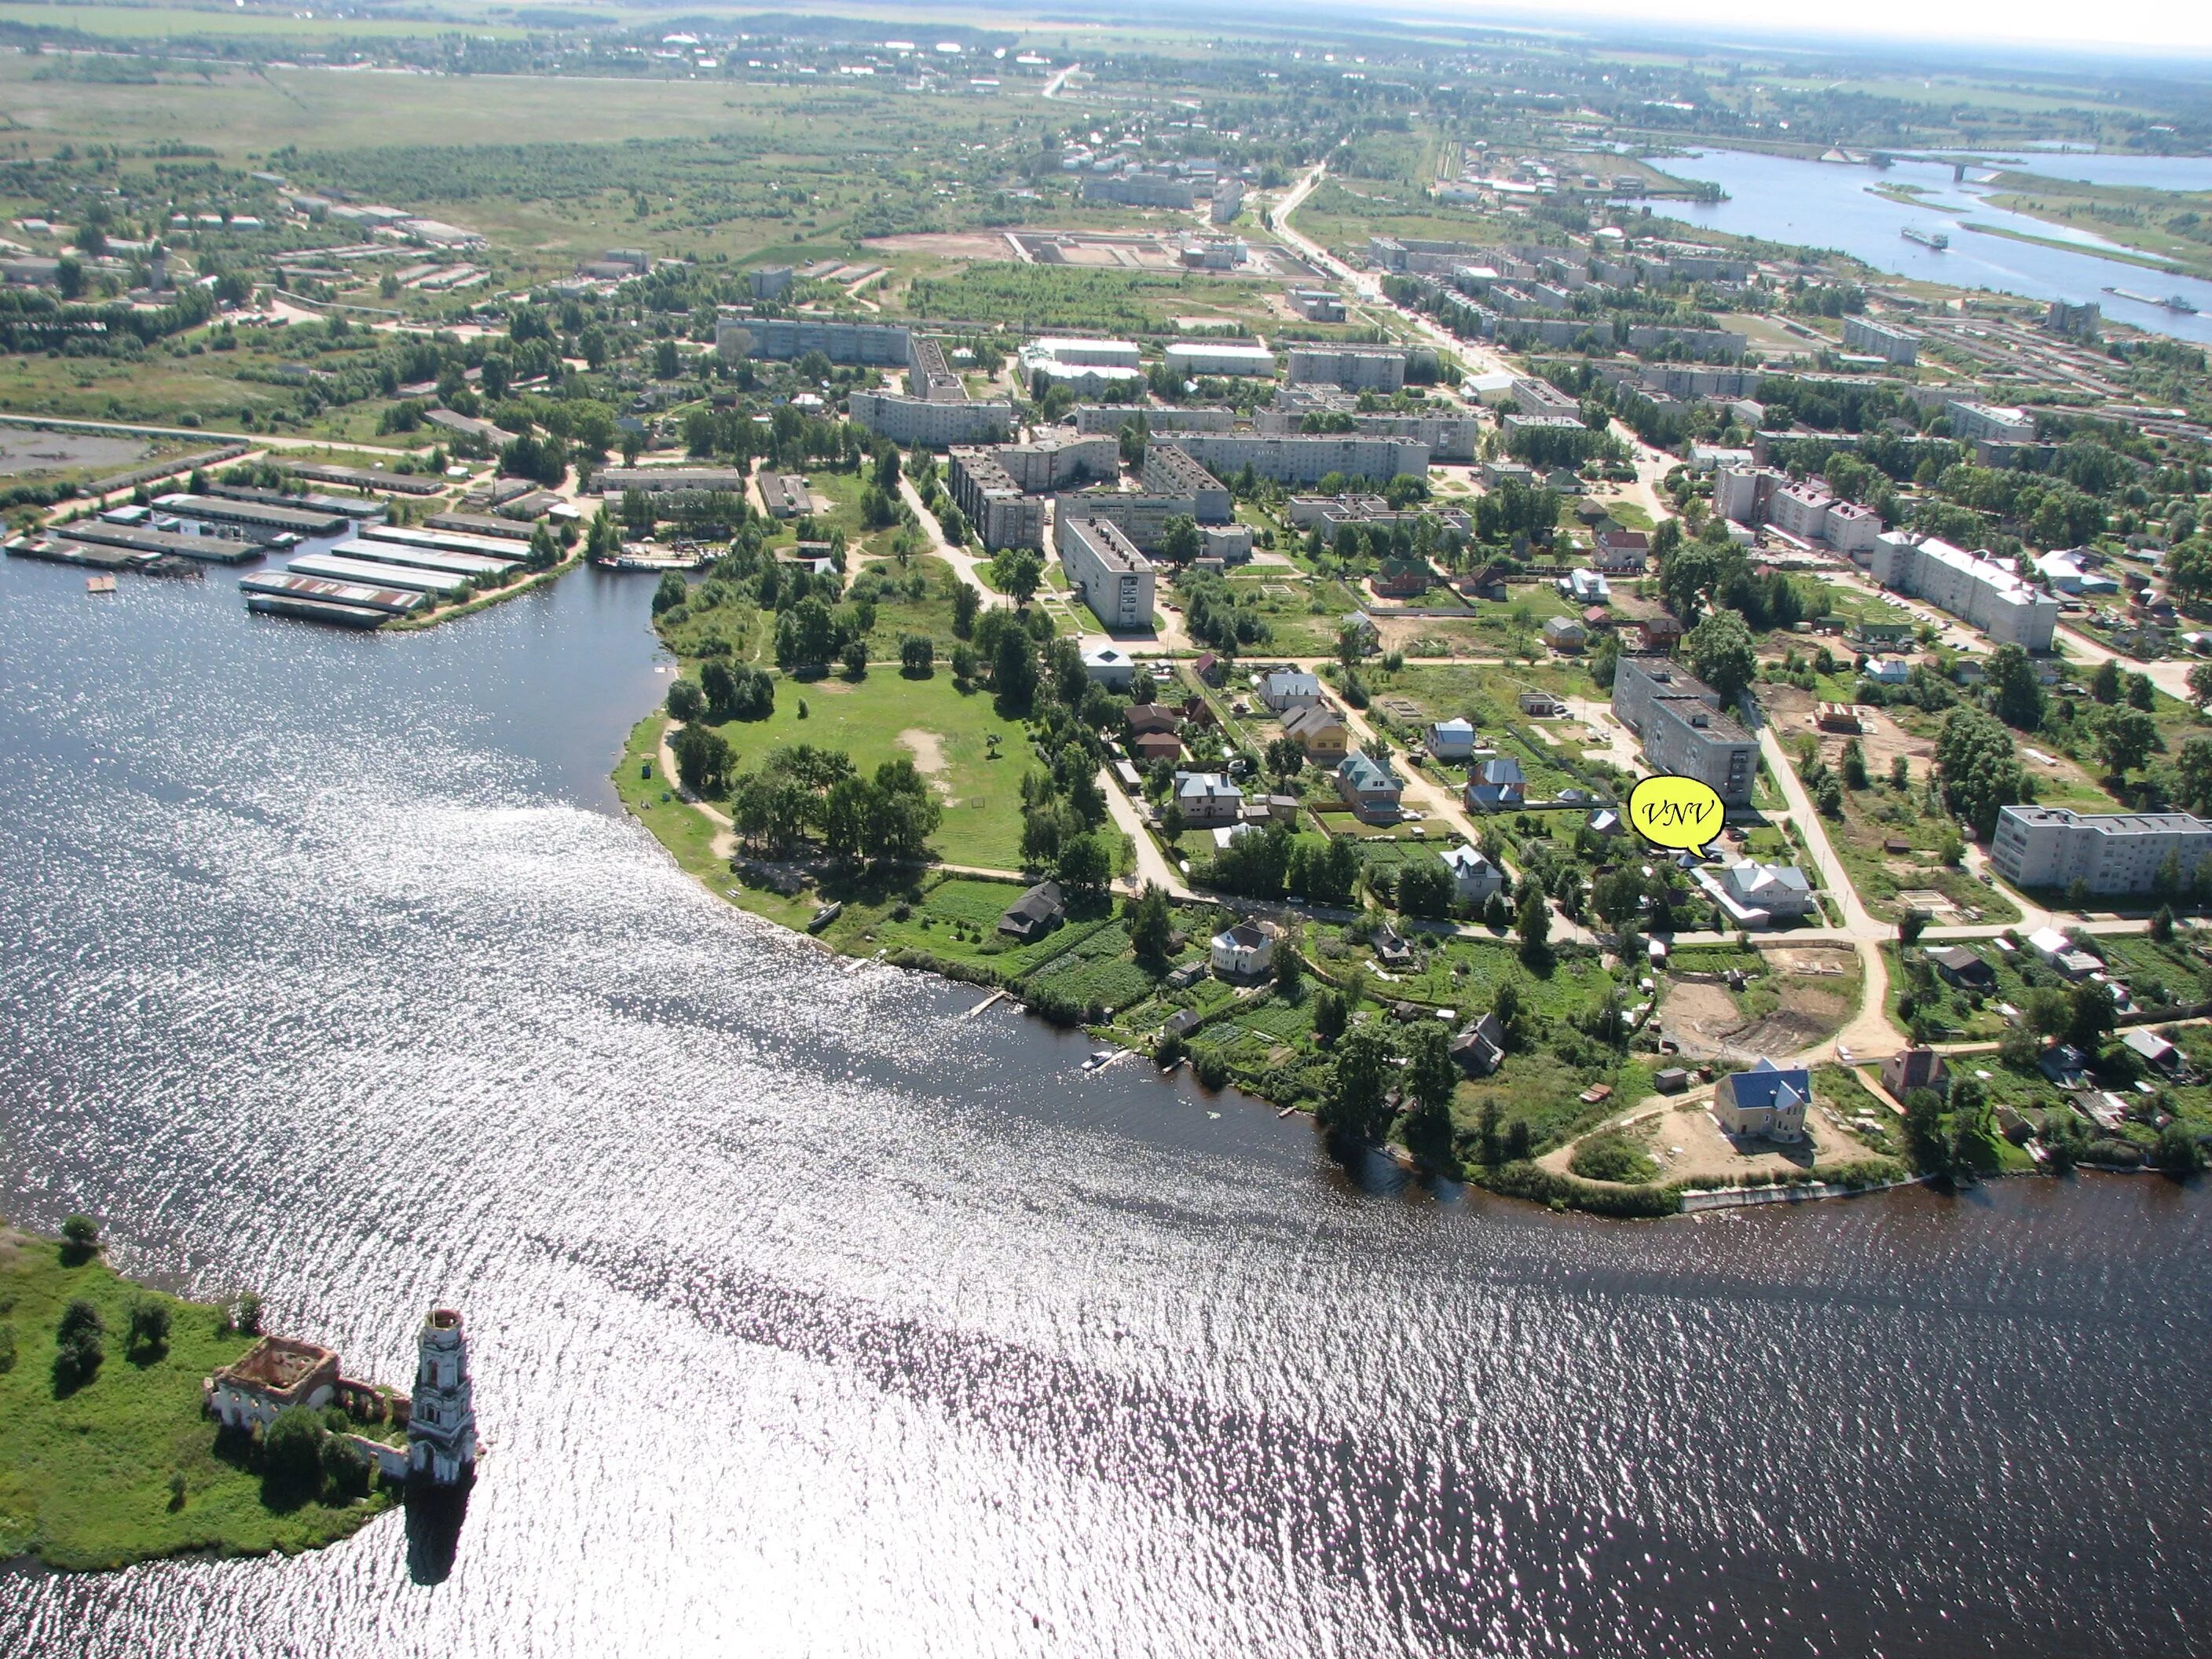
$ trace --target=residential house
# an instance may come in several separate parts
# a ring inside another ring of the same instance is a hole
[[[1395,821],[1402,816],[1401,804],[1403,785],[1388,766],[1364,754],[1356,752],[1346,755],[1335,770],[1338,790],[1364,822]]]
[[[1181,741],[1173,731],[1148,731],[1135,736],[1129,740],[1130,751],[1138,761],[1147,763],[1162,759],[1173,761],[1180,757],[1182,751]]]
[[[1283,734],[1297,741],[1309,759],[1317,763],[1334,765],[1343,759],[1348,751],[1349,732],[1343,720],[1324,702],[1293,708],[1282,718]]]
[[[1360,611],[1340,614],[1338,622],[1339,636],[1350,635],[1355,641],[1357,649],[1363,655],[1371,654],[1379,649],[1379,629],[1371,617]]]
[[[1370,947],[1378,963],[1386,967],[1402,967],[1411,963],[1413,955],[1413,945],[1386,921],[1377,930],[1370,939]]]
[[[1996,990],[1996,976],[1990,964],[1973,951],[1960,945],[1928,951],[1928,959],[1936,973],[1948,982],[1966,989],[1987,994]]]
[[[1563,653],[1580,652],[1587,643],[1588,629],[1580,620],[1567,617],[1554,617],[1545,620],[1540,632],[1546,645],[1553,650]]]
[[[1593,566],[1607,575],[1642,575],[1646,569],[1651,541],[1648,532],[1624,529],[1600,529],[1593,538]]]
[[[1439,854],[1452,875],[1455,899],[1462,904],[1472,906],[1485,905],[1492,896],[1504,890],[1505,878],[1502,871],[1476,848],[1463,844]]]
[[[1517,810],[1526,803],[1526,780],[1519,760],[1510,757],[1498,757],[1482,762],[1473,772],[1463,794],[1464,804],[1470,809],[1491,812]]]
[[[1609,808],[1601,808],[1591,811],[1586,820],[1587,827],[1599,836],[1609,838],[1620,836],[1626,831],[1618,811]]]
[[[1426,560],[1418,557],[1385,557],[1370,583],[1376,597],[1395,599],[1416,599],[1426,592],[1436,581],[1435,573]]]
[[[1605,605],[1610,603],[1610,586],[1605,576],[1589,568],[1576,568],[1558,582],[1560,592],[1581,605]]]
[[[2146,1027],[2135,1027],[2124,1032],[2121,1038],[2122,1043],[2138,1055],[2152,1068],[2162,1073],[2171,1073],[2179,1069],[2183,1056],[2175,1044]]]
[[[1948,1073],[1942,1055],[1929,1048],[1910,1048],[1887,1058],[1882,1063],[1880,1074],[1882,1088],[1894,1099],[1901,1103],[1911,1090],[1927,1089],[1941,1096],[1948,1091]]]
[[[1808,880],[1798,866],[1743,862],[1716,871],[1700,867],[1696,873],[1698,883],[1720,906],[1732,926],[1746,928],[1760,927],[1801,920],[1815,909],[1815,898]]]
[[[2070,981],[2085,979],[2104,967],[2100,958],[2075,945],[2072,940],[2055,928],[2045,927],[2031,933],[2026,941],[2030,950],[2048,966]]]
[[[1225,980],[1249,981],[1263,977],[1272,970],[1278,935],[1271,924],[1245,921],[1211,938],[1209,958],[1215,972]]]
[[[1451,1054],[1464,1073],[1473,1077],[1486,1077],[1496,1072],[1504,1058],[1505,1028],[1494,1012],[1490,1012],[1457,1033],[1450,1044]]]
[[[1770,1060],[1763,1058],[1748,1071],[1724,1075],[1716,1086],[1713,1111],[1723,1132],[1730,1135],[1753,1136],[1791,1143],[1804,1139],[1806,1110],[1812,1094],[1809,1073],[1805,1067],[1779,1068]]]
[[[1035,940],[1057,927],[1065,920],[1066,909],[1061,889],[1055,882],[1047,881],[1031,887],[1001,915],[996,931],[1024,943]]]
[[[1258,690],[1261,702],[1270,710],[1279,714],[1290,708],[1317,703],[1322,700],[1322,688],[1317,676],[1309,672],[1282,668],[1262,678]]]
[[[1238,821],[1243,804],[1243,792],[1224,775],[1209,773],[1178,772],[1176,775],[1173,799],[1186,824],[1194,828],[1206,828]]]
[[[1428,732],[1427,746],[1431,755],[1440,760],[1465,760],[1473,754],[1476,730],[1472,723],[1462,717],[1431,724]]]
[[[1179,730],[1182,716],[1173,706],[1158,703],[1132,704],[1125,712],[1125,720],[1130,736],[1162,732],[1174,733]]]
[[[1870,658],[1859,671],[1863,677],[1886,687],[1902,686],[1908,683],[1911,667],[1902,658]]]
[[[1226,665],[1224,659],[1212,651],[1201,653],[1193,665],[1202,683],[1211,685],[1218,685],[1225,676]]]
[[[1679,619],[1670,616],[1662,615],[1641,620],[1635,624],[1635,648],[1641,653],[1671,653],[1683,638],[1686,630]]]

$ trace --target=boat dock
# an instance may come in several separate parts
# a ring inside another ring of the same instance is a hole
[[[508,566],[522,562],[523,551],[507,540],[455,531],[377,524],[367,526],[360,532],[361,538],[369,542],[493,559]]]
[[[232,536],[187,534],[86,519],[59,526],[52,532],[72,540],[136,550],[150,556],[170,555],[206,562],[241,564],[263,556],[267,548],[259,541]]]
[[[424,599],[421,592],[298,574],[257,573],[242,579],[240,588],[247,594],[248,608],[269,614],[306,615],[313,619],[354,622],[353,617],[335,618],[327,614],[332,607],[369,614],[363,625],[374,626],[392,616],[405,614],[420,607]],[[313,607],[307,611],[291,608],[296,605]]]
[[[383,503],[371,499],[309,494],[292,494],[268,488],[210,483],[205,494],[227,499],[255,502],[301,511],[337,514],[358,521],[375,516],[386,510]]]
[[[518,561],[363,539],[346,541],[327,550],[333,555],[355,560],[442,573],[466,578],[505,574],[518,568]]]
[[[85,544],[55,536],[34,534],[14,538],[4,544],[7,556],[76,565],[102,570],[142,568],[154,562],[156,554]]]
[[[324,553],[309,555],[292,560],[286,568],[290,573],[369,586],[406,589],[443,595],[459,594],[465,590],[470,578],[466,575]]]
[[[162,512],[211,522],[238,525],[252,530],[278,533],[287,532],[304,538],[327,538],[342,534],[351,527],[351,520],[343,514],[307,511],[214,496],[175,493],[159,497],[155,504]]]
[[[424,520],[426,529],[454,532],[477,536],[527,542],[532,534],[533,527],[530,523],[496,515],[460,512],[434,514]]]

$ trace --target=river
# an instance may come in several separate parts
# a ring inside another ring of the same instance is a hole
[[[395,1514],[336,1547],[294,1559],[167,1562],[94,1577],[0,1570],[0,1650],[12,1656],[999,1655],[2140,1655],[2212,1654],[2212,1450],[2197,1428],[2212,1398],[2212,1203],[2158,1179],[2089,1178],[1627,1225],[1342,1176],[1300,1121],[1121,1065],[1085,1074],[1085,1044],[946,983],[830,958],[699,891],[615,807],[605,776],[626,726],[659,694],[645,582],[590,573],[426,635],[367,638],[245,615],[230,574],[88,597],[81,572],[7,562],[0,592],[0,1210],[46,1229],[73,1208],[103,1216],[120,1267],[209,1296],[258,1286],[274,1328],[337,1345],[352,1373],[405,1383],[422,1310],[448,1302],[467,1315],[487,1456],[459,1538],[446,1547]]]
[[[1983,288],[2039,299],[2097,301],[2110,319],[2179,338],[2212,343],[2212,283],[2098,256],[2116,245],[2089,234],[1992,206],[1984,170],[1970,167],[1966,182],[1954,182],[1950,163],[1900,158],[1887,170],[1729,150],[1709,150],[1655,162],[1675,176],[1719,184],[1729,194],[1723,203],[1656,204],[1653,211],[1733,234],[1842,252],[1888,273],[1968,289]],[[2069,155],[2017,158],[2049,176],[2168,188],[2212,189],[2212,159]],[[2081,245],[2081,252],[2022,242],[1964,228],[1967,222]],[[2181,294],[2200,307],[2195,315],[2120,298],[2105,290],[2114,286],[2158,299]],[[1875,193],[1874,185],[1920,185],[1932,193],[1911,206]],[[1936,252],[1903,237],[1906,227],[1948,235],[1948,250]]]

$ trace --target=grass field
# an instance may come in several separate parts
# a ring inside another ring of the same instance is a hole
[[[775,714],[764,721],[732,723],[719,728],[738,752],[738,769],[751,769],[774,748],[803,742],[848,752],[864,773],[892,758],[911,759],[938,789],[945,817],[930,845],[947,862],[1002,869],[1018,868],[1021,821],[1020,779],[1030,763],[1024,726],[998,715],[988,692],[956,690],[949,672],[941,667],[930,678],[907,678],[894,665],[875,667],[857,684],[840,675],[809,683],[779,679]],[[989,759],[986,738],[994,732],[1004,739],[1000,758]]]
[[[0,1558],[29,1553],[59,1568],[96,1569],[177,1553],[252,1554],[313,1547],[348,1535],[389,1505],[380,1494],[336,1510],[315,1502],[282,1511],[263,1504],[260,1477],[215,1455],[216,1425],[201,1414],[201,1378],[250,1347],[251,1338],[218,1334],[220,1309],[143,1291],[98,1261],[64,1267],[55,1242],[0,1230],[0,1325],[13,1333],[13,1364],[0,1365]],[[53,1374],[54,1331],[64,1305],[80,1297],[99,1307],[107,1329],[106,1359],[88,1382],[58,1396]],[[171,1336],[164,1352],[125,1352],[130,1306],[138,1297],[155,1297],[171,1310]],[[172,1474],[184,1479],[183,1503],[173,1499]]]

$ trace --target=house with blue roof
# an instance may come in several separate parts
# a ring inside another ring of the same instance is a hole
[[[1517,810],[1526,803],[1526,780],[1519,760],[1503,757],[1485,761],[1474,769],[1462,796],[1468,809],[1492,812]]]
[[[1722,1129],[1729,1135],[1759,1137],[1782,1142],[1796,1142],[1805,1138],[1805,1115],[1812,1094],[1808,1069],[1802,1067],[1781,1068],[1764,1057],[1747,1071],[1724,1075],[1716,1085],[1713,1110]]]
[[[1402,816],[1401,802],[1402,784],[1389,768],[1361,752],[1348,754],[1334,772],[1340,793],[1364,822],[1397,822]]]

